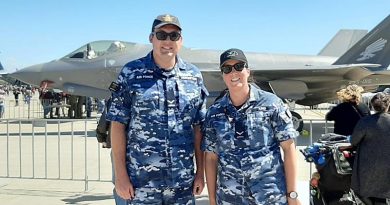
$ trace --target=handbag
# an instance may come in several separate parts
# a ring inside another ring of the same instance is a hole
[[[350,175],[352,174],[352,170],[353,164],[352,166],[353,159],[347,159],[343,152],[344,151],[346,151],[352,154],[352,146],[343,147],[338,145],[339,144],[336,144],[332,146],[332,148],[333,158],[335,162],[335,165],[337,173],[343,175]]]

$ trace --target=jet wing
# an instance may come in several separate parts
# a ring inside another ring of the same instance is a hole
[[[314,66],[308,66],[291,68],[276,68],[264,70],[256,69],[252,69],[251,72],[257,84],[265,90],[269,90],[270,89],[281,98],[295,100],[298,104],[305,105],[312,105],[336,99],[336,92],[341,88],[347,84],[353,83],[357,83],[372,76],[380,75],[366,68],[381,66],[377,64],[351,64],[349,65]],[[264,88],[264,84],[259,84],[259,82],[268,82],[269,88]],[[366,84],[372,85],[372,82]],[[390,75],[387,76],[388,80]]]

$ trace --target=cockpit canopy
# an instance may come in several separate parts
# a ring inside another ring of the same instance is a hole
[[[87,44],[72,52],[64,57],[62,58],[82,58],[91,59],[105,55],[107,55],[118,52],[121,52],[125,50],[133,44],[133,43],[124,42],[120,41],[105,40],[101,41],[97,41],[91,42]]]

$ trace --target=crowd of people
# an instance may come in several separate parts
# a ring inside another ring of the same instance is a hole
[[[62,117],[66,118],[75,119],[81,119],[85,117],[88,118],[92,117],[92,111],[96,110],[99,114],[103,110],[98,106],[105,106],[100,104],[100,100],[96,98],[90,97],[80,96],[67,94],[63,92],[56,92],[52,90],[41,89],[39,98],[43,107],[44,113],[44,118],[54,118],[55,115],[58,118]]]
[[[389,112],[390,100],[390,95],[386,92],[379,92],[373,96],[370,102],[371,111],[368,105],[362,102],[362,96],[363,88],[355,84],[351,84],[337,92],[338,97],[342,102],[330,110],[326,116],[326,120],[334,121],[334,133],[350,137],[351,144],[356,152],[352,170],[351,183],[351,187],[354,192],[364,204],[371,205],[381,204],[385,205],[390,203],[390,185],[389,181],[390,175],[390,165],[388,162],[390,155],[390,116]],[[337,193],[324,200],[329,201],[342,196],[342,193],[338,194]]]
[[[96,111],[98,114],[103,112],[104,104],[104,99],[102,100],[96,98],[90,97],[71,95],[63,92],[59,90],[52,89],[48,89],[36,87],[29,85],[15,85],[5,84],[0,86],[0,117],[4,117],[5,110],[7,109],[6,106],[14,106],[16,107],[21,106],[21,100],[24,106],[30,106],[31,100],[35,94],[39,94],[39,101],[42,107],[43,113],[43,118],[63,118],[80,119],[85,117],[89,118],[92,117],[92,111]],[[13,100],[9,100],[6,102],[6,96],[12,96]]]
[[[6,107],[6,97],[10,95],[11,93],[14,97],[14,106],[19,106],[19,96],[22,95],[24,104],[30,104],[31,99],[34,94],[36,90],[34,87],[30,86],[23,85],[21,86],[15,85],[11,85],[7,83],[8,84],[4,84],[0,85],[0,118],[3,118],[4,116],[5,111]]]

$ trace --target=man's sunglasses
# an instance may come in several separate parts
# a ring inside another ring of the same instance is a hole
[[[246,67],[247,67],[246,63],[244,62],[240,62],[238,63],[237,63],[233,65],[224,65],[220,68],[223,73],[227,74],[231,73],[233,68],[237,71],[240,72]]]
[[[163,31],[158,31],[153,33],[155,34],[157,39],[160,40],[167,40],[167,39],[169,35],[170,40],[173,41],[178,41],[180,39],[181,35],[179,32],[174,31],[170,33],[167,33]]]

